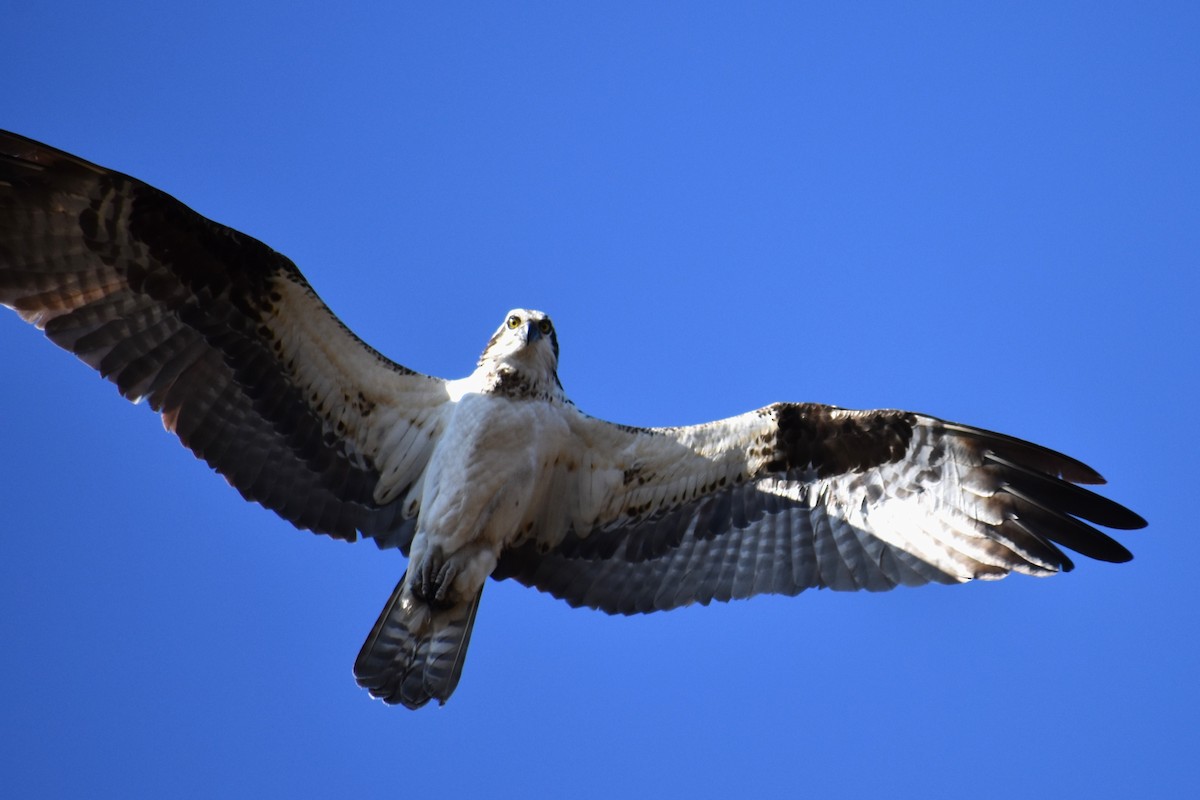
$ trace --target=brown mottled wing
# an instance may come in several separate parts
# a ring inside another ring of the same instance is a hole
[[[16,135],[0,132],[0,300],[101,373],[131,400],[145,399],[182,442],[227,478],[247,498],[258,502],[300,527],[352,541],[359,530],[383,544],[406,547],[416,509],[406,496],[419,477],[437,434],[447,395],[443,381],[400,368],[361,342],[334,317],[290,261],[258,241],[206,219],[165,194],[141,182]]]
[[[807,588],[886,590],[896,586],[1002,577],[1012,571],[1042,576],[1073,567],[1059,545],[1100,560],[1123,561],[1131,557],[1125,548],[1083,520],[1118,529],[1142,528],[1144,521],[1130,510],[1074,484],[1103,482],[1097,473],[1074,459],[1017,439],[908,412],[847,410],[812,404],[780,404],[708,425],[671,429],[630,429],[575,414],[573,423],[582,443],[553,478],[574,491],[556,491],[564,499],[523,543],[503,555],[496,577],[512,577],[571,603],[628,615],[767,593],[793,595]]]

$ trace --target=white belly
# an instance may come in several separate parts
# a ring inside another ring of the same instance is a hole
[[[498,396],[468,394],[459,401],[432,455],[424,481],[416,535],[410,555],[414,566],[436,547],[448,558],[456,554],[465,562],[456,582],[464,589],[481,584],[494,568],[502,547],[516,539],[537,514],[545,496],[550,468],[565,446],[568,429],[555,408],[539,401],[511,400]]]

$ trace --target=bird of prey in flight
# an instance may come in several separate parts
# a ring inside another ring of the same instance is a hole
[[[999,578],[1013,572],[1042,576],[1073,568],[1064,548],[1104,562],[1128,561],[1129,551],[1092,525],[1129,530],[1146,525],[1137,514],[1078,485],[1102,483],[1101,475],[1077,460],[1026,441],[917,413],[894,410],[851,410],[811,403],[779,403],[716,422],[673,428],[638,428],[593,418],[571,403],[557,376],[559,341],[549,316],[519,308],[505,314],[470,375],[453,381],[420,374],[389,360],[348,330],[319,299],[292,261],[253,238],[207,219],[146,183],[12,133],[0,133],[0,301],[117,386],[124,398],[146,401],[172,433],[244,495],[301,528],[351,541],[361,536],[408,555],[408,566],[370,633],[353,668],[358,682],[378,698],[413,708],[449,698],[459,680],[477,607],[487,578],[510,578],[569,602],[615,614],[638,614],[768,593],[793,595],[809,588],[865,590]]]

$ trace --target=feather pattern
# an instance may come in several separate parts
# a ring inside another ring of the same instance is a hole
[[[351,540],[360,532],[406,548],[417,508],[402,509],[396,501],[416,482],[436,438],[447,397],[445,381],[418,374],[390,362],[360,341],[325,307],[290,261],[257,241],[204,218],[153,187],[12,134],[0,137],[0,181],[6,189],[0,200],[0,300],[101,373],[132,401],[145,399],[183,443],[208,462],[247,498],[270,508],[299,527]],[[386,436],[403,436],[410,447],[380,450]]]
[[[543,590],[572,604],[625,615],[767,593],[794,595],[807,588],[882,591],[898,586],[997,578],[1012,572],[1044,576],[1074,566],[1060,545],[1100,560],[1118,562],[1130,559],[1129,551],[1086,521],[1119,529],[1142,527],[1144,520],[1126,509],[1065,479],[1100,481],[1099,474],[1072,458],[1011,437],[914,413],[897,411],[854,411],[813,404],[778,404],[731,419],[688,428],[637,430],[575,414],[575,423],[592,452],[615,457],[592,467],[600,474],[624,478],[610,481],[604,500],[584,510],[560,539],[525,542],[505,553],[495,573]],[[699,485],[679,483],[680,472],[698,477]]]
[[[635,428],[588,417],[568,400],[557,375],[559,345],[553,325],[544,313],[515,308],[491,337],[470,377],[451,381],[418,374],[387,359],[353,335],[324,305],[292,262],[255,239],[213,222],[138,180],[10,133],[0,132],[0,300],[117,386],[122,395],[160,412],[164,426],[243,494],[300,527],[351,541],[361,534],[408,554],[410,563],[354,665],[357,680],[379,698],[414,708],[448,698],[457,684],[486,578],[513,578],[576,605],[629,615],[770,593],[792,595],[809,588],[882,591],[895,587],[999,578],[1013,572],[1042,576],[1073,568],[1064,548],[1101,561],[1127,561],[1130,552],[1095,526],[1129,530],[1146,524],[1137,514],[1081,486],[1104,482],[1093,469],[1060,453],[1001,434],[900,410],[854,411],[816,404],[780,403],[717,422],[676,428]]]

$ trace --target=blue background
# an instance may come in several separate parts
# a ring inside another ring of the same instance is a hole
[[[8,796],[691,796],[1188,797],[1197,783],[1198,547],[1194,518],[1200,231],[1200,21],[1195,3],[579,3],[338,5],[327,3],[41,3],[7,8],[0,59],[0,125],[136,176],[291,256],[334,310],[367,341],[404,365],[440,376],[462,377],[510,306],[544,308],[559,327],[562,383],[585,411],[629,424],[706,422],[783,399],[913,409],[1020,435],[1080,457],[1112,480],[1108,493],[1148,517],[1150,529],[1121,537],[1137,555],[1130,565],[1083,563],[1069,576],[866,595],[813,592],[628,619],[575,609],[509,582],[487,587],[461,686],[447,706],[412,713],[373,701],[351,679],[353,657],[405,564],[399,554],[300,533],[230,490],[151,418],[7,312],[0,314],[0,752],[0,792]]]

